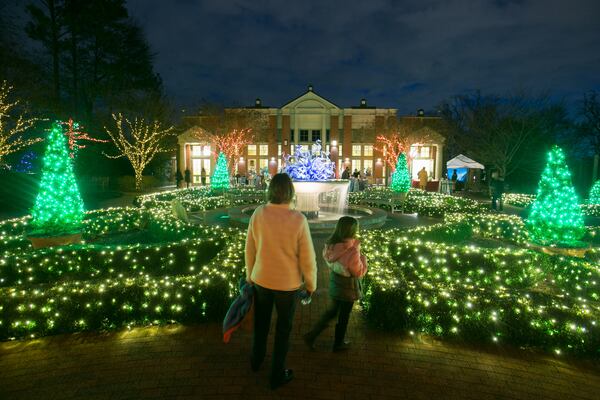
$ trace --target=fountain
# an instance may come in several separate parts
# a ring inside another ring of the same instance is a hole
[[[349,184],[348,180],[335,179],[335,163],[330,160],[329,154],[322,150],[321,142],[317,140],[310,150],[303,150],[301,145],[296,146],[294,154],[285,156],[285,166],[282,171],[292,178],[296,194],[295,209],[303,213],[308,219],[311,232],[316,233],[332,232],[340,216],[350,215],[360,220],[362,228],[373,227],[378,227],[384,224],[387,216],[385,212],[381,210],[347,204]],[[230,221],[235,225],[247,225],[256,205],[233,208],[229,211]]]
[[[335,165],[330,159],[328,154],[322,150],[321,142],[317,141],[310,150],[303,150],[301,145],[297,145],[294,154],[285,156],[285,165],[283,172],[287,173],[293,180],[296,194],[295,208],[306,215],[308,219],[314,219],[319,217],[319,212],[323,205],[333,209],[341,215],[346,207],[349,180],[335,180]]]

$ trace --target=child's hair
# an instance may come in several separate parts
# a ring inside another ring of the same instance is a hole
[[[327,239],[326,244],[328,245],[332,245],[343,242],[347,239],[354,238],[357,233],[358,229],[358,220],[352,217],[348,216],[342,216],[338,221],[335,230],[331,236]]]

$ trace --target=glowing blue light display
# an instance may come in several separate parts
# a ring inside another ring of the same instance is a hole
[[[285,156],[286,165],[283,169],[283,172],[287,173],[294,181],[321,181],[333,179],[335,175],[335,164],[329,159],[329,154],[322,150],[321,141],[316,141],[312,147],[312,151],[308,150],[303,150],[301,145],[296,146],[294,154]]]

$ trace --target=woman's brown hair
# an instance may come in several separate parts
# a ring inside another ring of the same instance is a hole
[[[348,216],[342,216],[338,221],[334,233],[327,239],[326,244],[328,245],[332,245],[343,242],[347,239],[353,238],[356,236],[358,229],[358,220],[352,217]]]
[[[287,204],[291,202],[294,196],[295,192],[293,184],[291,178],[285,173],[278,173],[273,176],[270,182],[268,190],[268,202],[275,204]]]

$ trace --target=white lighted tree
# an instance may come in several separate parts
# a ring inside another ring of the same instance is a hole
[[[136,190],[141,189],[143,171],[158,153],[167,152],[171,150],[164,140],[169,136],[174,135],[174,126],[166,128],[157,120],[151,123],[146,122],[144,118],[135,118],[133,122],[119,114],[112,114],[116,126],[115,130],[104,127],[118,151],[118,154],[114,155],[104,154],[110,158],[115,158],[126,157],[130,162],[134,170]]]
[[[19,102],[18,100],[11,102],[8,100],[12,87],[4,80],[0,86],[0,162],[2,162],[4,157],[32,144],[42,140],[41,138],[32,138],[28,139],[24,137],[25,131],[32,127],[37,120],[36,118],[26,118],[23,114],[13,115],[15,108]]]

